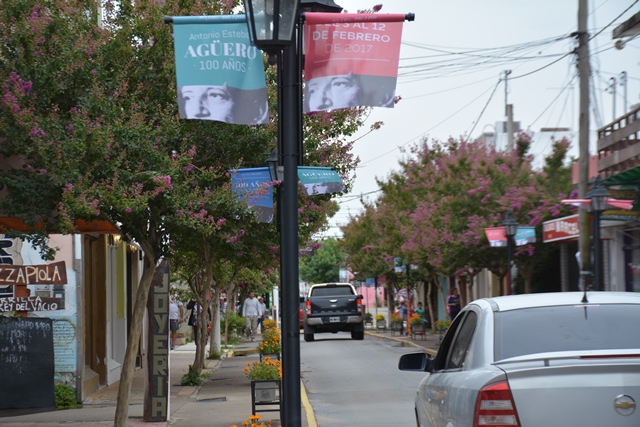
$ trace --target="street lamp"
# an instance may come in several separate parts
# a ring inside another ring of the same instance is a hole
[[[268,54],[269,58],[269,64],[274,65],[276,60],[276,56],[280,51],[292,45],[293,39],[293,32],[296,22],[299,0],[244,0],[245,12],[248,18],[249,37],[252,44]]]
[[[507,217],[502,224],[506,228],[507,244],[507,256],[508,260],[507,273],[507,290],[508,294],[513,294],[513,289],[511,275],[512,244],[513,238],[516,234],[519,223],[513,218],[511,209],[507,213]]]
[[[594,287],[596,291],[602,290],[601,281],[601,258],[600,225],[600,219],[601,213],[607,209],[610,194],[604,186],[599,176],[598,176],[591,182],[591,187],[585,198],[590,199],[589,211],[593,214],[593,229],[594,251],[594,265],[593,269],[594,273]]]
[[[338,12],[342,9],[330,0],[309,1],[291,0],[244,0],[245,10],[251,43],[269,55],[270,65],[278,64],[278,155],[273,166],[281,165],[283,169],[282,183],[279,189],[278,200],[281,204],[278,208],[281,221],[280,235],[282,308],[282,396],[281,425],[285,427],[301,427],[300,354],[298,236],[298,183],[297,170],[303,159],[302,137],[302,22],[297,5],[308,11]]]
[[[279,158],[277,150],[273,150],[269,157],[266,161],[268,166],[271,181],[284,181],[284,168],[279,163]]]

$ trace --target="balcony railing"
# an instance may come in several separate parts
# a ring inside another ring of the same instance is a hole
[[[640,165],[640,105],[632,111],[622,116],[615,121],[598,130],[597,153],[598,151],[598,171],[605,179],[634,168]]]

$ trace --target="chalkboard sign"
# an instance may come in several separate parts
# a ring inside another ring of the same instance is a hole
[[[0,317],[0,409],[51,408],[55,407],[54,396],[54,360],[52,320],[47,318],[20,318]]]

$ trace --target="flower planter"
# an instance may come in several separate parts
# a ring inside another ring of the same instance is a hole
[[[392,335],[395,335],[397,333],[401,335],[403,334],[404,330],[404,326],[402,321],[393,321],[391,325],[391,329]]]
[[[251,380],[252,385],[252,389],[254,394],[255,402],[260,403],[270,402],[275,402],[279,400],[280,380]]]
[[[252,406],[252,413],[254,416],[258,412],[281,412],[281,380],[251,380]]]
[[[377,320],[376,323],[376,329],[379,330],[386,330],[387,328],[386,320],[382,319],[383,320]]]
[[[261,353],[259,354],[260,360],[261,363],[265,357],[268,357],[272,360],[281,360],[280,357],[280,353]]]

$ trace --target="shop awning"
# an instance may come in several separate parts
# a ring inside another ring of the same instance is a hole
[[[602,181],[604,185],[636,185],[640,184],[640,166],[628,170],[624,172],[619,173]]]
[[[108,221],[104,220],[96,220],[92,221],[76,220],[76,232],[80,234],[85,233],[108,234],[119,234],[120,232],[115,226]],[[27,232],[34,231],[36,228],[28,226],[21,221],[20,219],[11,217],[0,217],[0,232],[7,233],[13,230],[23,232]]]

